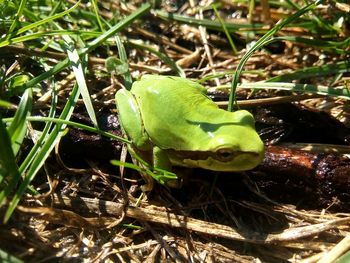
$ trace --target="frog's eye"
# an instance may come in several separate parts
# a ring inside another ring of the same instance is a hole
[[[218,160],[223,161],[229,161],[233,159],[234,155],[234,153],[232,149],[226,148],[221,148],[223,149],[218,149],[216,152],[216,156]]]

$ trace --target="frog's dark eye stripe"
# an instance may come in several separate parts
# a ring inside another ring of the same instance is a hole
[[[171,151],[173,155],[177,156],[180,159],[202,160],[206,160],[210,157],[213,159],[223,162],[227,162],[233,160],[235,156],[242,154],[240,153],[242,152],[233,151],[232,149],[228,148],[223,148],[216,151],[217,152],[196,151],[182,151],[168,150]]]
[[[213,153],[204,151],[183,151],[169,150],[167,151],[171,151],[173,155],[177,156],[179,159],[183,159],[200,160],[207,160],[210,156],[213,157]]]

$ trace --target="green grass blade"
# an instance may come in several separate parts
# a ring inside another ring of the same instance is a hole
[[[259,82],[257,83],[245,83],[239,84],[238,88],[249,89],[263,90],[267,89],[274,90],[284,90],[294,92],[309,93],[327,96],[337,97],[343,99],[350,100],[350,91],[348,87],[344,86],[332,87],[319,85],[305,84],[299,84],[284,82]],[[228,85],[223,85],[216,88],[228,89],[231,87]],[[4,121],[8,121],[5,118]]]
[[[103,33],[104,29],[104,27],[100,16],[99,13],[97,2],[96,0],[91,0],[95,16],[100,29]]]
[[[120,60],[124,62],[127,66],[128,64],[128,60],[124,46],[119,36],[117,34],[115,37],[116,45],[117,43],[118,52]],[[124,80],[124,84],[127,89],[130,90],[132,85],[132,77],[130,72],[129,67],[128,67],[126,72],[123,74]]]
[[[66,126],[65,124],[57,124],[52,131],[45,142],[40,150],[34,159],[26,174],[23,181],[16,192],[5,214],[4,222],[7,222],[17,205],[28,186],[44,163],[51,152],[61,137]],[[77,101],[80,94],[77,85],[75,85],[72,91],[68,101],[63,110],[60,116],[60,118],[64,120],[68,120],[71,116]]]
[[[97,36],[101,34],[100,32],[94,32],[71,30],[53,30],[51,31],[45,31],[37,32],[30,34],[12,38],[10,39],[6,39],[0,42],[0,48],[13,44],[20,43],[32,40],[34,40],[47,36],[75,35],[90,36]]]
[[[257,83],[245,83],[238,86],[239,88],[256,89],[265,89],[282,90],[286,90],[294,92],[310,93],[341,98],[345,99],[350,100],[350,90],[346,86],[332,87],[319,85],[305,84],[300,84],[281,82],[261,82]],[[223,87],[225,86],[220,86]]]
[[[115,25],[110,28],[110,29],[100,36],[89,43],[81,52],[86,54],[89,53],[102,43],[108,39],[110,37],[116,34],[116,33],[124,28],[130,24],[135,20],[139,18],[144,15],[144,14],[150,10],[151,6],[149,3],[143,5],[137,10],[127,17]]]
[[[62,12],[48,17],[42,20],[32,23],[21,28],[16,32],[16,35],[18,35],[27,31],[45,24],[46,23],[51,22],[68,14],[74,10],[78,7],[81,1],[82,0],[79,0],[77,3],[70,8]]]
[[[118,160],[111,160],[111,164],[112,164],[116,166],[123,166],[127,168],[135,170],[141,173],[145,173],[161,184],[166,185],[168,181],[171,181],[179,179],[178,178],[176,174],[165,170],[154,167],[154,172],[151,168],[151,166],[144,161],[142,162],[145,167],[145,168],[141,167],[138,165],[133,164],[125,162],[122,162]]]
[[[182,23],[189,25],[206,27],[208,29],[219,31],[223,31],[222,25],[218,21],[214,21],[206,19],[198,19],[191,17],[183,15],[176,14],[174,13],[170,13],[160,10],[155,10],[154,13],[159,17],[166,20],[170,20]],[[262,24],[240,24],[226,23],[226,29],[230,32],[235,32],[239,30],[242,31],[245,29],[250,31],[256,29],[262,29],[264,25]]]
[[[237,49],[233,41],[229,32],[228,32],[226,24],[221,17],[215,5],[213,4],[212,3],[212,7],[214,11],[216,16],[220,23],[227,38],[232,49],[234,55],[238,54],[237,53]]]
[[[17,107],[17,106],[7,101],[3,100],[0,99],[0,106],[1,108],[12,109],[16,109]]]
[[[301,9],[301,7],[296,3],[294,2],[296,1],[286,0],[285,1],[286,3],[293,8],[297,10]]]
[[[154,54],[158,57],[174,71],[179,76],[185,78],[186,76],[186,75],[182,68],[177,65],[174,61],[165,54],[147,45],[141,44],[134,42],[128,41],[128,44],[133,47],[136,48],[138,48],[142,50],[146,50]]]
[[[139,166],[131,163],[123,162],[122,162],[118,160],[111,160],[111,164],[115,165],[116,166],[124,166],[125,168],[129,168],[139,172],[143,171],[143,169]]]
[[[22,90],[32,87],[47,79],[60,72],[70,65],[70,62],[68,58],[67,58],[62,61],[58,63],[50,69],[36,77],[30,80],[26,83],[23,85]]]
[[[145,4],[139,9],[135,12],[124,19],[115,25],[109,30],[94,40],[89,43],[86,48],[85,48],[78,54],[86,54],[92,51],[107,39],[126,27],[135,20],[139,18],[143,15],[150,10],[151,4]],[[69,62],[68,58],[57,64],[52,68],[48,71],[32,79],[25,84],[24,83],[23,89],[34,86],[44,80],[58,73],[64,69],[69,66]],[[1,48],[1,42],[0,45]]]
[[[21,100],[14,117],[13,120],[8,129],[8,132],[11,139],[12,148],[14,155],[17,155],[17,153],[20,147],[25,136],[27,130],[26,117],[30,115],[31,114],[32,104],[32,89],[27,89],[23,94]]]
[[[26,4],[26,0],[21,0],[20,3],[19,8],[18,6],[17,12],[13,21],[9,29],[5,38],[6,39],[10,39],[15,29],[19,24],[19,19],[22,15]]]
[[[74,44],[71,39],[70,40],[67,36],[65,37],[66,43],[65,48],[73,70],[79,89],[83,99],[84,104],[86,108],[88,114],[92,122],[95,127],[98,127],[98,124],[95,112],[93,106],[88,88],[86,83],[83,65],[81,58],[78,53],[78,50],[73,47]]]
[[[316,7],[316,5],[320,3],[320,1],[315,1],[313,4],[309,4],[302,8],[292,15],[279,23],[271,29],[254,44],[245,54],[240,61],[238,65],[232,81],[228,107],[228,111],[232,111],[233,107],[233,103],[236,101],[235,94],[236,89],[238,82],[240,76],[246,63],[256,50],[262,47],[271,40],[271,38],[274,34],[280,30],[286,25],[290,23],[297,18]]]
[[[27,117],[27,121],[42,122],[54,123],[67,125],[73,127],[88,131],[94,133],[96,133],[109,138],[121,141],[127,143],[131,143],[130,141],[124,138],[102,130],[98,129],[98,128],[86,125],[76,122],[57,118],[49,117],[33,116],[29,116],[31,117]],[[11,122],[13,118],[5,118],[2,120],[6,123],[7,122]]]
[[[25,170],[27,170],[30,165],[33,161],[35,157],[38,153],[41,147],[45,141],[46,141],[52,126],[52,122],[47,122],[38,139],[19,167],[19,171],[21,175]],[[54,117],[56,113],[56,109],[58,100],[58,96],[56,86],[56,84],[53,80],[52,87],[52,96],[50,111],[49,109],[48,117]],[[28,118],[27,116],[27,122],[28,120],[29,116]]]
[[[14,155],[12,150],[10,138],[5,125],[0,115],[0,188],[0,206],[2,206],[9,194],[13,189],[18,181],[20,177]],[[7,184],[5,188],[4,186],[5,182]]]
[[[293,73],[290,73],[274,77],[267,80],[267,82],[286,82],[299,79],[306,79],[312,77],[317,77],[329,75],[334,74],[345,73],[350,72],[350,61],[348,60],[343,60],[345,61],[340,61],[333,64],[329,64],[321,66],[311,67],[294,71]]]
[[[302,37],[288,36],[285,36],[281,37],[277,37],[272,39],[272,41],[288,41],[300,43],[324,50],[324,51],[333,52],[339,54],[350,54],[350,51],[347,50],[350,44],[350,37],[338,42],[334,41],[326,41],[318,39],[311,39]]]

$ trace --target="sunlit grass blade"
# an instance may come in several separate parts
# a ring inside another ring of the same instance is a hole
[[[50,130],[52,126],[52,122],[46,122],[44,129],[41,132],[40,136],[33,146],[29,153],[28,153],[23,161],[20,166],[19,169],[20,174],[21,174],[26,170],[27,170],[30,165],[33,161],[36,155],[38,154],[39,150],[47,138],[49,134]],[[51,106],[48,115],[49,119],[50,117],[54,117],[56,113],[56,109],[57,105],[58,97],[56,86],[56,82],[52,81]],[[27,116],[27,122],[28,120],[29,116],[28,118]]]
[[[343,86],[337,87],[331,87],[319,85],[305,84],[300,84],[281,82],[260,82],[258,83],[245,83],[238,86],[239,88],[256,89],[264,89],[283,90],[287,90],[293,92],[311,93],[316,94],[341,98],[345,99],[350,100],[350,91],[347,87]]]
[[[128,65],[128,60],[124,46],[119,36],[117,35],[116,34],[115,39],[118,49],[119,58],[127,65]],[[127,89],[130,90],[132,85],[132,79],[130,71],[128,66],[126,73],[123,74],[124,80],[124,84]]]
[[[15,109],[17,108],[17,106],[7,101],[3,100],[0,99],[0,108]]]
[[[238,65],[235,73],[232,80],[231,89],[229,100],[228,111],[232,111],[233,107],[233,104],[236,100],[235,93],[241,73],[246,63],[256,50],[262,47],[268,43],[273,35],[280,30],[286,25],[290,23],[297,18],[316,7],[316,5],[320,3],[320,1],[315,1],[315,3],[309,4],[302,8],[292,15],[279,23],[271,29],[254,44],[245,54],[240,61]]]
[[[82,63],[81,58],[85,57],[83,56],[79,57],[78,50],[73,47],[74,44],[73,44],[72,40],[67,37],[65,38],[66,42],[65,48],[77,82],[80,92],[82,96],[85,107],[90,118],[95,127],[98,127],[98,124],[95,112],[93,106],[88,88],[86,83],[84,71],[83,66],[84,63]]]
[[[17,12],[11,25],[5,37],[5,39],[10,39],[13,33],[13,32],[19,24],[19,20],[22,15],[23,12],[27,1],[25,0],[21,0],[19,5],[17,9]]]
[[[84,49],[79,52],[80,55],[84,54],[88,54],[96,48],[106,40],[114,35],[119,31],[126,27],[135,20],[139,18],[150,10],[151,6],[150,4],[144,4],[144,5],[124,19],[112,27],[107,31],[103,34],[89,43]],[[55,65],[52,69],[32,79],[23,86],[23,90],[28,87],[32,87],[44,80],[58,73],[63,70],[68,66],[69,66],[69,62],[68,58]],[[1,42],[0,45],[1,48]]]
[[[53,31],[37,32],[30,34],[12,38],[10,39],[6,39],[0,42],[0,48],[13,44],[22,43],[27,41],[34,40],[47,36],[54,36],[61,35],[59,36],[66,35],[74,35],[91,36],[89,37],[97,36],[101,34],[100,32],[95,32],[91,31],[91,32],[86,31],[66,30],[51,30]]]
[[[60,138],[64,130],[65,125],[59,124],[55,126],[35,158],[26,174],[24,180],[18,189],[9,206],[5,214],[5,223],[9,219],[14,210],[28,186],[44,163],[51,151],[56,144]],[[75,86],[70,97],[71,100],[67,103],[60,117],[64,119],[69,119],[73,111],[76,102],[79,96],[78,88]]]
[[[21,145],[26,133],[27,129],[26,117],[30,115],[31,114],[32,104],[32,89],[27,89],[23,94],[12,122],[8,128],[8,132],[11,139],[12,148],[14,155],[17,155],[17,153]]]
[[[229,42],[232,49],[234,55],[237,54],[237,49],[232,39],[230,34],[227,29],[226,24],[221,17],[215,5],[216,4],[212,4],[212,7],[214,11],[216,16],[220,23],[227,38]]]
[[[134,21],[142,16],[150,10],[151,6],[149,3],[143,5],[137,10],[121,21],[115,25],[113,26],[107,31],[89,43],[81,52],[86,54],[89,53],[106,40],[110,37],[114,35],[119,31],[126,27]]]
[[[46,23],[51,22],[68,14],[74,10],[79,6],[81,0],[78,0],[77,3],[70,8],[60,13],[53,15],[50,16],[44,19],[27,25],[23,27],[16,31],[16,35],[18,35],[27,31],[43,25]]]
[[[184,77],[185,79],[186,75],[182,68],[177,65],[174,61],[165,54],[149,46],[144,44],[140,44],[133,41],[128,41],[128,44],[133,47],[136,48],[138,48],[142,50],[146,50],[154,54],[158,57],[174,71],[178,76],[183,77]]]
[[[340,61],[333,64],[329,64],[321,66],[311,67],[298,70],[296,70],[292,73],[289,73],[274,77],[267,80],[267,82],[286,82],[299,79],[306,79],[312,77],[316,77],[325,76],[333,74],[337,74],[350,72],[350,61],[348,60],[343,60],[345,61]]]
[[[350,37],[338,42],[334,41],[326,41],[318,39],[311,39],[303,37],[288,36],[285,36],[281,37],[277,37],[272,40],[273,41],[284,41],[282,40],[300,43],[317,48],[321,49],[328,52],[333,52],[339,54],[350,54],[350,51],[347,50],[350,44]]]
[[[57,124],[53,129],[45,142],[34,159],[31,165],[27,171],[23,181],[17,190],[5,214],[4,222],[7,222],[27,188],[30,183],[34,178],[39,170],[42,166],[51,152],[52,150],[60,139],[66,126],[65,124]],[[64,120],[69,120],[72,114],[77,101],[80,94],[77,85],[75,85],[72,91],[68,101],[59,117]]]
[[[65,51],[66,51],[78,85],[81,94],[83,99],[83,101],[90,119],[95,127],[98,127],[98,123],[91,99],[89,91],[86,83],[85,76],[85,70],[83,65],[86,65],[87,60],[86,58],[87,54],[83,54],[79,57],[79,51],[75,47],[74,41],[68,36],[62,36],[65,42],[62,46]],[[56,27],[60,28],[60,25],[55,24]]]
[[[96,19],[101,31],[103,32],[104,31],[104,27],[102,23],[102,18],[101,20],[99,12],[97,2],[96,0],[91,0],[94,12]]]
[[[161,10],[154,10],[155,14],[159,17],[166,20],[170,20],[182,23],[189,25],[207,27],[205,28],[210,29],[218,31],[223,31],[223,28],[220,22],[206,19],[198,19],[191,17],[183,15],[173,13],[169,13]],[[225,23],[227,31],[230,32],[235,32],[239,30],[242,31],[247,30],[262,29],[264,25],[262,24],[241,24]]]
[[[90,132],[99,134],[108,138],[109,138],[121,141],[127,143],[131,143],[130,141],[124,138],[102,130],[98,129],[98,128],[86,125],[76,122],[57,118],[49,117],[33,116],[29,116],[31,117],[27,117],[27,121],[34,122],[41,122],[54,123],[64,125],[62,124],[66,125]],[[7,122],[11,122],[13,118],[6,118],[2,120],[6,123]]]
[[[2,120],[0,115],[0,206],[4,204],[4,202],[10,193],[16,185],[20,177],[16,163],[15,157],[12,150],[10,138],[7,131],[6,127]]]
[[[139,172],[143,171],[143,169],[139,166],[131,163],[123,162],[122,162],[118,160],[111,160],[111,162],[113,165],[120,166],[124,166],[125,168],[129,168]]]

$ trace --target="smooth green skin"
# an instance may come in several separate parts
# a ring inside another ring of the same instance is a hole
[[[116,101],[122,128],[133,143],[132,150],[146,158],[156,167],[170,171],[173,165],[189,167],[197,167],[217,171],[243,171],[253,169],[262,161],[264,154],[264,145],[255,129],[255,121],[251,113],[245,110],[230,112],[221,109],[210,99],[206,95],[206,89],[198,83],[180,77],[153,75],[146,75],[134,83],[130,92],[124,89],[118,91],[116,95]]]

